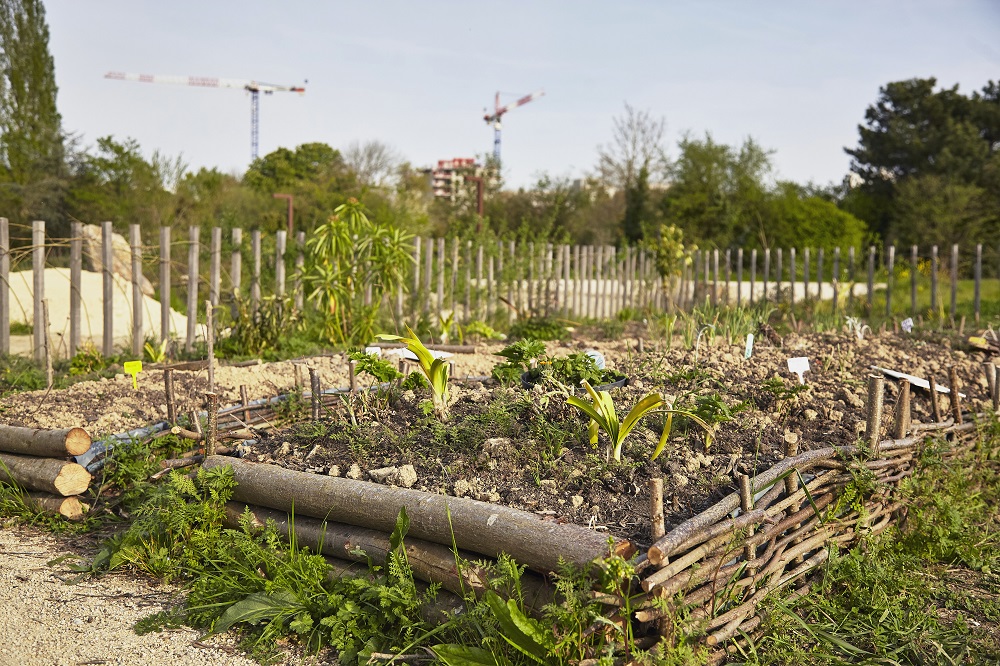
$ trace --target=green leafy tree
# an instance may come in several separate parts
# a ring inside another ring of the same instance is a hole
[[[806,247],[832,249],[836,247],[859,247],[865,241],[868,231],[864,222],[846,211],[839,209],[835,203],[809,192],[806,188],[791,182],[779,182],[769,197],[765,215],[756,224],[750,246],[769,247]]]
[[[63,164],[64,148],[61,119],[56,106],[57,87],[55,82],[54,61],[48,49],[49,33],[41,0],[0,0],[0,203],[15,221],[24,224],[31,218],[63,223],[62,200],[66,185],[66,172]]]
[[[1000,115],[997,84],[992,82],[970,97],[960,94],[957,87],[937,89],[935,77],[892,82],[881,88],[877,101],[866,110],[864,124],[859,126],[859,141],[856,148],[844,150],[852,157],[851,170],[861,178],[860,194],[848,198],[844,205],[867,221],[874,231],[889,239],[920,236],[906,226],[914,222],[912,211],[904,213],[896,205],[905,182],[921,176],[935,176],[954,183],[983,187],[983,177],[993,156],[1000,147]],[[911,189],[907,191],[911,199],[917,193]]]

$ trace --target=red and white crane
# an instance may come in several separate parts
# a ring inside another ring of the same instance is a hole
[[[522,97],[513,102],[502,107],[500,105],[500,92],[497,92],[495,98],[495,108],[493,113],[485,113],[484,118],[487,124],[492,124],[494,128],[494,151],[493,156],[498,168],[500,163],[501,127],[501,122],[502,116],[508,112],[533,100],[544,95],[544,90],[538,90]]]
[[[108,72],[104,78],[118,80],[151,83],[161,83],[199,87],[244,89],[251,94],[251,138],[252,160],[256,160],[258,156],[259,112],[259,93],[272,94],[276,92],[296,92],[303,95],[305,88],[301,86],[289,86],[265,83],[259,81],[210,77],[155,75],[118,72]]]

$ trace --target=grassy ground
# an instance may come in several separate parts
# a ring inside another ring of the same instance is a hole
[[[1000,462],[997,458],[998,427],[995,421],[983,428],[986,446],[966,459],[947,462],[931,457],[926,470],[904,487],[910,501],[906,522],[870,542],[833,556],[813,584],[810,593],[789,604],[775,598],[768,603],[765,635],[740,652],[733,662],[754,666],[777,665],[890,664],[1000,664],[1000,490]]]

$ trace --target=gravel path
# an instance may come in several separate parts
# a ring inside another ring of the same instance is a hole
[[[132,629],[138,620],[169,607],[177,594],[177,588],[155,584],[131,574],[112,574],[71,585],[65,583],[75,575],[65,563],[49,566],[47,562],[68,552],[57,538],[33,529],[15,527],[0,529],[0,665],[35,666],[131,665],[168,664],[174,666],[253,666],[255,662],[241,655],[225,639],[209,641],[217,647],[198,642],[199,633],[190,629],[175,629],[138,636]]]

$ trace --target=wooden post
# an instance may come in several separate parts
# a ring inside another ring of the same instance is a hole
[[[886,297],[885,316],[887,320],[892,317],[892,294],[894,278],[895,246],[891,244],[888,248],[887,267],[887,278]]]
[[[937,383],[934,377],[930,375],[929,380],[931,404],[933,417],[937,423],[941,423],[943,420],[938,399]]]
[[[165,397],[167,412],[167,419],[170,424],[175,425],[177,421],[176,406],[173,383],[173,374],[174,370],[171,368],[164,368],[163,373]]]
[[[749,301],[752,306],[756,301],[755,289],[757,273],[757,249],[755,248],[751,250],[750,267],[750,278]]]
[[[305,260],[306,235],[303,230],[296,233],[296,248],[295,269],[293,286],[294,294],[294,305],[297,310],[301,311],[304,306],[304,295],[302,283],[302,278],[304,270]]]
[[[1000,366],[995,366],[993,369],[994,378],[992,394],[991,395],[994,412],[1000,411]]]
[[[509,254],[509,277],[507,287],[507,300],[512,304],[519,302],[520,294],[520,266],[516,256],[516,242],[512,240],[508,242]],[[516,293],[513,286],[516,285]]]
[[[444,296],[445,278],[445,255],[446,257],[445,239],[442,237],[437,239],[437,277],[436,286],[437,290],[436,297],[437,298],[436,309],[439,313],[445,308]]]
[[[103,312],[102,353],[104,357],[109,357],[113,354],[114,332],[113,303],[113,272],[112,238],[113,230],[111,221],[103,221],[102,226],[102,258],[103,290]]]
[[[573,259],[573,280],[574,278],[572,313],[573,317],[579,317],[583,316],[582,311],[582,268],[581,263],[582,249],[580,245],[575,245],[572,247]]]
[[[770,275],[771,253],[770,248],[765,248],[764,256],[763,279],[763,284],[764,288],[763,293],[763,301],[766,302],[769,300],[769,281]]]
[[[44,363],[44,353],[45,331],[43,331],[43,317],[42,304],[45,298],[45,223],[41,221],[32,221],[32,261],[33,295],[33,359],[40,365]]]
[[[848,249],[848,279],[849,283],[848,304],[848,309],[852,309],[855,293],[856,272],[855,259],[855,249],[853,246]]]
[[[959,384],[956,366],[952,365],[949,369],[949,386],[952,414],[955,424],[962,424],[963,420],[961,410],[959,391]]]
[[[797,275],[796,272],[796,248],[792,247],[789,251],[789,273],[790,295],[790,304],[794,307],[796,299],[795,290],[795,284]]]
[[[243,425],[249,425],[251,418],[251,412],[249,408],[248,385],[241,384],[239,388],[240,397],[243,408]],[[294,366],[296,370],[296,387],[299,387],[301,374],[299,364],[295,364]]]
[[[603,318],[603,312],[601,294],[602,296],[603,258],[603,246],[596,246],[596,256],[594,268],[595,306],[595,319],[599,319]]]
[[[832,312],[836,313],[839,307],[839,286],[840,278],[839,271],[840,265],[840,248],[835,246],[833,255],[832,266],[831,284],[832,288]]]
[[[259,309],[261,298],[261,270],[262,260],[261,233],[259,229],[253,229],[251,232],[251,249],[253,256],[253,270],[251,286],[251,311],[256,313]]]
[[[206,456],[210,456],[215,455],[218,430],[218,394],[212,391],[208,391],[205,395],[207,403],[207,428],[205,434],[205,452]]]
[[[0,355],[9,355],[10,351],[10,290],[9,286],[10,256],[9,223],[8,218],[0,217]]]
[[[704,285],[706,289],[705,300],[706,306],[709,302],[709,293],[708,295],[709,281],[710,257],[708,250],[705,250],[704,255],[703,268],[704,266]],[[714,293],[711,297],[714,298]]]
[[[199,244],[200,228],[192,225],[189,229],[188,267],[187,302],[187,324],[185,349],[188,354],[193,353],[196,335],[199,270],[198,266],[199,258]]]
[[[465,280],[463,302],[464,311],[463,314],[463,320],[469,322],[471,317],[472,297],[471,287],[472,283],[472,240],[467,240],[464,256],[465,270]]]
[[[874,280],[875,269],[876,249],[874,245],[870,246],[869,245],[867,279],[867,287],[868,291],[867,296],[867,312],[869,316],[873,313],[873,302]]]
[[[487,274],[486,307],[486,317],[487,321],[491,321],[496,301],[495,268],[495,257],[491,255],[488,260]]]
[[[781,301],[781,292],[783,277],[783,249],[777,249],[776,264],[776,280],[775,278],[776,289],[775,302],[780,303]]]
[[[311,392],[311,413],[313,422],[319,420],[320,416],[321,386],[318,370],[314,367],[309,368]],[[432,251],[429,245],[428,252]]]
[[[663,504],[663,479],[659,477],[654,477],[649,480],[650,494],[651,534],[654,541],[658,540],[665,535],[665,528]]]
[[[286,277],[285,268],[285,256],[287,244],[287,230],[282,229],[276,232],[275,278],[275,294],[279,301],[284,297]]]
[[[71,359],[75,355],[80,345],[81,321],[81,304],[82,292],[81,288],[82,274],[82,223],[74,220],[71,224],[70,253],[70,331],[68,355]],[[0,247],[0,255],[4,252]]]
[[[989,394],[992,402],[993,401],[993,397],[996,393],[996,370],[997,366],[991,361],[984,362],[983,366],[987,380]],[[994,402],[993,409],[997,410],[997,405]]]
[[[41,306],[42,312],[43,350],[44,367],[46,372],[46,385],[47,389],[51,389],[53,384],[53,376],[52,353],[50,348],[49,321],[48,299],[43,299]]]
[[[754,505],[750,477],[745,474],[738,474],[738,480],[741,514],[746,514],[753,510]],[[756,558],[756,546],[749,544],[745,546],[744,557],[748,562]],[[654,541],[660,537],[653,535]]]
[[[905,379],[900,379],[898,384],[899,390],[899,394],[896,403],[895,411],[894,430],[893,435],[894,439],[903,439],[910,429],[911,415],[911,391],[910,382]]]
[[[737,274],[736,279],[737,283],[736,302],[738,307],[742,305],[742,293],[743,271],[743,248],[737,248],[736,270]]]
[[[140,224],[130,224],[129,228],[131,260],[132,284],[132,354],[140,358],[143,352],[144,336],[144,300],[141,286],[143,277],[141,235]]]
[[[160,338],[161,342],[170,340],[171,330],[171,316],[172,310],[170,305],[171,297],[171,227],[160,226],[159,295],[161,302],[161,315]]]
[[[867,415],[867,424],[866,435],[873,457],[878,457],[880,452],[881,429],[884,399],[884,377],[880,374],[871,374],[868,380],[868,400],[866,405]]]
[[[808,300],[809,296],[810,268],[810,248],[806,247],[803,251],[803,280],[804,292],[803,299],[804,301]]]
[[[917,278],[919,269],[918,252],[918,245],[911,245],[910,277],[910,284],[911,316],[916,317],[917,313]]]
[[[454,313],[456,306],[456,297],[458,285],[459,261],[459,248],[460,240],[456,237],[452,239],[451,252],[451,259],[450,264],[451,278],[450,283],[449,306]]]
[[[232,228],[231,241],[232,246],[230,268],[230,284],[231,290],[236,296],[241,292],[242,272],[242,228]]]
[[[957,302],[958,265],[959,255],[959,244],[953,244],[952,247],[950,267],[950,283],[951,289],[950,312],[950,316],[953,322],[956,316]]]
[[[713,249],[712,278],[712,285],[711,302],[713,306],[716,306],[718,302],[719,265],[719,252],[718,248]]]
[[[424,286],[423,290],[424,298],[424,304],[423,308],[425,312],[429,310],[430,306],[432,284],[434,255],[435,247],[433,237],[426,237],[426,244],[424,274]]]
[[[214,368],[215,364],[214,349],[214,307],[210,300],[205,300],[206,314],[206,337],[208,369],[208,383],[210,392],[215,392],[214,379]]]
[[[420,282],[422,238],[417,235],[414,239],[413,270],[413,279],[412,302],[415,306],[420,300]],[[420,311],[420,308],[414,306],[413,311],[415,312]]]
[[[931,303],[931,310],[934,315],[938,315],[938,272],[939,268],[938,263],[938,245],[933,245],[931,249],[931,291],[930,295]]]
[[[357,392],[357,361],[353,359],[349,359],[348,363],[349,385],[349,389],[351,393]]]
[[[220,297],[221,267],[222,239],[222,231],[221,227],[213,227],[211,231],[210,244],[210,267],[209,290],[209,300],[213,306],[218,305]]]
[[[731,249],[727,248],[725,252],[725,298],[724,300],[726,305],[730,305],[730,292],[731,270]]]
[[[823,271],[825,254],[825,249],[821,247],[818,249],[817,264],[817,299],[821,299],[824,280],[824,275]]]
[[[475,293],[476,298],[475,315],[477,319],[482,318],[483,304],[482,284],[483,276],[483,248],[482,244],[478,244],[476,254],[476,280],[475,284],[476,288]],[[549,260],[551,264],[551,245],[549,251]]]
[[[981,308],[981,289],[982,267],[982,244],[976,244],[976,260],[974,272],[974,314],[977,325],[980,320]]]

